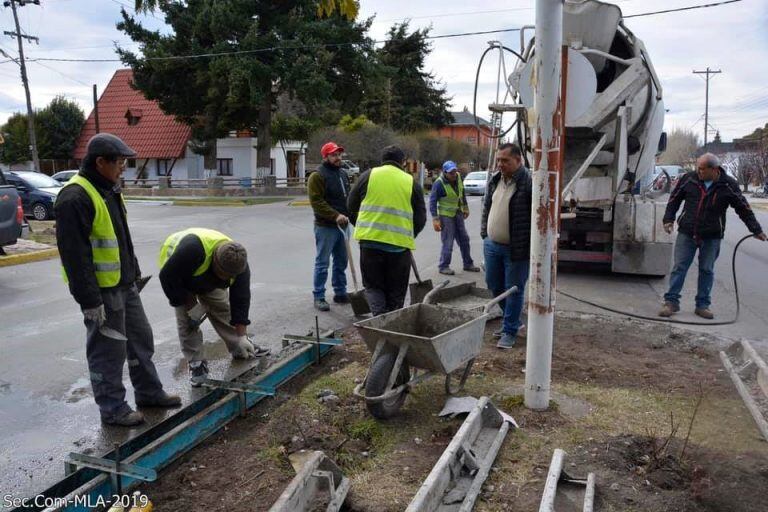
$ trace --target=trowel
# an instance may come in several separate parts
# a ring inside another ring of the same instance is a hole
[[[127,337],[123,334],[116,330],[105,325],[102,325],[99,329],[99,333],[106,337],[119,341],[127,341]],[[142,291],[148,282],[152,278],[152,274],[147,276],[144,276],[138,279],[135,284],[139,293]]]

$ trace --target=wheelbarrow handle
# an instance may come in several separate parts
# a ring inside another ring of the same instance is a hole
[[[505,299],[510,295],[518,291],[518,286],[512,286],[507,290],[494,298],[486,304],[483,310],[484,314],[488,314],[493,306]]]
[[[421,303],[429,304],[433,303],[430,300],[436,292],[446,287],[450,282],[450,280],[446,280],[439,284],[426,294],[423,299]]]

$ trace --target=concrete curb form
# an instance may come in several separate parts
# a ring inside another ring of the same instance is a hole
[[[0,267],[18,265],[26,263],[46,260],[58,257],[59,253],[58,248],[51,248],[27,253],[3,256],[0,256]]]

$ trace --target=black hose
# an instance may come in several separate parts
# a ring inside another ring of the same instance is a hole
[[[563,295],[579,302],[607,311],[634,318],[657,322],[678,324],[691,325],[708,325],[712,326],[733,324],[738,321],[740,313],[740,298],[738,290],[738,284],[736,272],[736,258],[737,252],[741,244],[748,239],[754,237],[754,235],[748,235],[739,240],[733,251],[732,262],[732,273],[734,289],[734,293],[736,301],[736,312],[733,319],[726,321],[700,322],[661,318],[657,316],[649,316],[631,313],[599,304],[579,297],[560,290],[557,292]]]
[[[479,80],[479,76],[484,59],[488,52],[489,52],[500,47],[495,46],[490,46],[485,49],[480,58],[476,72],[473,95],[473,119],[475,127],[479,133],[480,129],[478,120],[476,107],[477,97],[477,92]],[[491,134],[488,138],[495,139],[500,139],[504,137],[512,130],[515,125],[514,124],[504,132],[498,135]],[[510,52],[519,58],[523,62],[527,61],[517,52],[503,45],[500,48],[509,52]],[[506,85],[506,76],[505,78],[505,87]]]

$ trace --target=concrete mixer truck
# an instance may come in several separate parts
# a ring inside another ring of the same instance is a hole
[[[565,158],[561,189],[561,225],[558,252],[559,261],[600,263],[609,265],[614,272],[663,276],[669,271],[673,239],[663,231],[661,222],[666,202],[664,197],[652,197],[636,185],[648,180],[654,171],[656,157],[666,147],[666,136],[663,132],[664,108],[661,84],[642,41],[625,26],[620,7],[594,0],[565,0],[563,19],[563,46],[567,48],[566,94],[563,103],[565,107]],[[516,111],[518,128],[516,137],[531,161],[531,138],[534,116],[533,64],[534,40],[533,27],[525,27],[521,32],[521,57],[508,80],[509,89],[515,99],[515,104],[490,104],[492,112]]]

